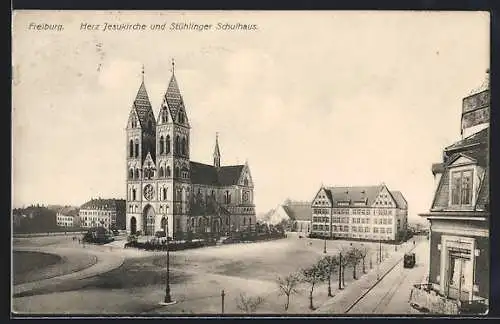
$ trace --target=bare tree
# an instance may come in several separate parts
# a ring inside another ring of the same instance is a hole
[[[368,247],[361,245],[359,248],[359,255],[362,261],[362,269],[364,274],[366,274],[366,259],[368,255],[369,251]]]
[[[309,307],[312,311],[315,309],[313,305],[313,294],[315,286],[321,282],[325,281],[326,277],[324,272],[319,262],[310,267],[302,270],[301,272],[302,276],[302,280],[310,285],[309,297],[310,303]]]
[[[335,256],[326,256],[320,260],[320,264],[325,274],[326,279],[328,283],[328,295],[329,297],[333,297],[331,287],[331,278],[334,273],[335,273],[337,268],[339,264],[339,260],[338,256],[334,255]]]
[[[342,280],[341,286],[344,287],[345,287],[345,271],[346,267],[350,264],[350,257],[349,248],[345,247],[342,247],[340,251],[340,252],[342,256],[340,264],[341,274],[340,272],[341,282]]]
[[[361,257],[360,250],[356,247],[351,247],[348,252],[348,260],[353,269],[353,279],[355,280],[359,279],[357,277],[357,267],[361,259]]]
[[[250,313],[254,313],[258,308],[264,301],[264,298],[260,297],[261,296],[253,297],[249,297],[247,296],[243,293],[241,293],[239,297],[238,299],[237,297],[237,308],[241,311],[250,314]]]
[[[277,279],[278,288],[279,286],[280,296],[285,294],[286,298],[286,302],[284,306],[285,311],[289,309],[290,296],[298,292],[297,287],[300,281],[300,277],[297,274],[293,273],[283,278],[279,277]]]

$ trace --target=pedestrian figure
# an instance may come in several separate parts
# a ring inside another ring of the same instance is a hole
[[[415,240],[413,240],[413,245],[415,245]]]

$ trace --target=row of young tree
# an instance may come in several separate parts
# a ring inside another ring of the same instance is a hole
[[[335,279],[337,280],[338,288],[340,290],[345,288],[345,271],[348,267],[352,267],[352,279],[358,280],[358,272],[360,265],[363,274],[366,274],[367,263],[369,263],[370,269],[374,267],[371,257],[369,259],[369,248],[362,245],[360,246],[351,246],[342,248],[338,254],[334,255],[326,255],[314,264],[299,271],[286,276],[277,278],[277,284],[279,289],[280,295],[285,296],[286,300],[283,309],[288,310],[291,297],[299,291],[298,288],[301,283],[308,284],[309,302],[309,309],[314,310],[315,308],[313,302],[313,294],[316,287],[322,283],[327,282],[327,292],[329,297],[333,297],[332,290],[332,285]]]
[[[359,278],[359,270],[366,275],[368,265],[371,270],[373,267],[373,261],[371,257],[369,248],[363,245],[357,246],[351,246],[341,248],[338,254],[332,255],[326,255],[310,266],[299,270],[284,277],[278,277],[276,280],[280,296],[285,296],[284,311],[289,310],[291,297],[299,292],[299,286],[306,283],[308,292],[309,304],[309,308],[314,311],[313,295],[316,288],[323,283],[327,282],[327,293],[329,297],[333,297],[332,287],[336,280],[339,290],[345,289],[345,273],[347,268],[351,268],[353,281]],[[249,297],[245,295],[241,295],[237,302],[237,306],[239,310],[245,313],[254,313],[260,305],[264,302],[264,298],[260,297]]]

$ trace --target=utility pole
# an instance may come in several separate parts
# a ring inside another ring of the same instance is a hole
[[[223,315],[224,313],[224,301],[225,293],[223,289],[221,292],[221,309]]]
[[[327,249],[327,236],[325,233],[324,246],[323,253],[326,254],[327,252],[326,247]],[[326,222],[327,218],[325,216],[325,223],[324,228],[326,231],[326,225],[327,227]]]
[[[381,240],[379,237],[379,259],[381,263],[382,261],[382,249]]]
[[[340,251],[339,256],[339,269],[338,286],[339,290],[343,289],[342,288],[341,282],[342,278],[341,273],[342,275],[342,254]]]

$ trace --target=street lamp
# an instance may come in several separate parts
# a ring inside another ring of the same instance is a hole
[[[174,304],[177,302],[172,300],[170,293],[169,269],[169,250],[168,229],[168,219],[167,215],[165,215],[166,223],[165,230],[166,228],[166,240],[167,260],[166,258],[167,268],[166,285],[164,301],[159,303],[162,305],[169,305]]]
[[[326,254],[327,252],[326,247],[327,249],[327,234],[325,234],[324,245],[323,253]],[[327,226],[326,228],[327,224],[326,226],[327,222],[327,218],[325,216],[325,223],[324,228],[326,231]]]

